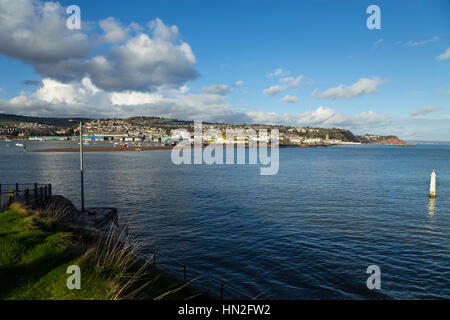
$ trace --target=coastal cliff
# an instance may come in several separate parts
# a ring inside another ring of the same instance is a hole
[[[400,139],[396,137],[391,137],[393,138],[383,139],[381,140],[376,142],[376,144],[389,145],[406,145],[406,141]]]

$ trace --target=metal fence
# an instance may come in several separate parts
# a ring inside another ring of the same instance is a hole
[[[216,297],[220,297],[220,299],[254,300],[271,298],[267,289],[255,295],[250,294],[241,289],[238,288],[230,282],[220,277],[208,274],[197,269],[197,268],[175,259],[173,259],[162,253],[158,250],[154,250],[152,258],[152,267],[156,269],[161,269],[169,272],[179,279],[183,279],[184,282],[194,281],[190,284],[202,290],[206,288],[209,293]]]
[[[0,184],[0,210],[5,210],[8,206],[14,202],[18,202],[32,208],[37,208],[47,201],[52,195],[52,185],[50,184],[31,183],[25,184],[16,183],[14,184]]]

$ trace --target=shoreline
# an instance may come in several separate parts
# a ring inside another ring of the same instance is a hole
[[[137,146],[131,147],[83,147],[83,152],[133,152],[142,151],[165,150],[171,150],[175,146],[171,145],[169,146],[141,146],[141,150],[137,150]],[[72,147],[68,148],[46,148],[31,150],[27,151],[29,152],[79,152],[81,148],[77,147]],[[322,147],[326,147],[337,146],[334,144],[327,145],[280,145],[279,148],[307,148]],[[250,148],[247,144],[244,148]],[[234,148],[241,148],[235,145]],[[206,146],[202,146],[203,149]],[[196,148],[192,146],[191,148]]]

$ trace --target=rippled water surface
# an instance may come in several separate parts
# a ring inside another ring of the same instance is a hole
[[[216,276],[251,296],[255,296],[264,291],[266,297],[285,299],[347,299],[382,298],[393,299],[450,298],[450,145],[418,145],[417,147],[355,146],[320,148],[280,148],[280,169],[276,176],[261,176],[257,165],[209,166],[205,165],[175,166],[170,159],[170,151],[103,153],[85,153],[86,206],[118,206],[121,222],[130,221],[130,226],[149,254],[156,249],[161,253],[160,263],[175,273],[183,274],[180,267],[163,259],[170,257],[194,267],[200,272]],[[55,193],[64,195],[79,205],[79,155],[75,153],[24,153],[11,142],[0,142],[0,183],[52,182]],[[366,288],[366,268],[372,264],[380,265],[382,289],[376,292]],[[428,199],[429,175],[434,168],[437,174],[437,198],[433,201]],[[36,143],[28,143],[28,149],[59,146],[64,143]],[[227,295],[239,298],[239,294],[225,287]],[[213,290],[215,284],[206,284]]]

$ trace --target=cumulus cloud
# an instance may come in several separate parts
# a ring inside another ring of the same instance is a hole
[[[283,78],[279,81],[282,83],[290,87],[295,89],[300,87],[301,85],[302,79],[304,78],[301,74],[300,76],[293,78],[295,77],[289,77]]]
[[[301,126],[305,125],[326,126],[364,126],[380,123],[388,119],[387,117],[379,115],[372,111],[364,112],[357,115],[345,115],[327,107],[322,107],[302,113],[292,114],[282,114],[259,111],[244,111],[228,103],[223,95],[210,93],[190,94],[181,89],[163,88],[150,92],[131,91],[117,92],[109,92],[99,88],[86,76],[80,82],[64,83],[48,78],[44,78],[41,87],[32,92],[22,92],[17,96],[8,100],[0,99],[0,113],[13,113],[34,116],[50,116],[73,117],[77,116],[90,117],[124,117],[142,115],[149,115],[188,120],[198,120],[214,122],[239,123],[268,123]]]
[[[349,99],[358,96],[374,93],[378,91],[378,86],[382,84],[385,81],[375,77],[371,79],[369,78],[361,78],[355,83],[349,86],[345,86],[342,84],[337,87],[328,89],[324,92],[318,95],[316,89],[312,92],[311,96],[321,99],[330,99],[332,100],[346,98],[344,99]]]
[[[107,56],[97,56],[87,62],[91,79],[99,87],[108,90],[137,90],[141,91],[152,90],[159,86],[166,85],[178,87],[197,76],[194,66],[196,59],[189,45],[184,42],[177,42],[178,36],[178,29],[174,26],[170,27],[165,25],[159,18],[151,23],[153,37],[143,33],[131,38],[121,45],[111,48]]]
[[[251,111],[247,113],[252,119],[256,123],[281,124],[300,126],[322,126],[324,127],[339,126],[347,127],[364,126],[377,124],[389,120],[386,116],[379,115],[372,111],[365,112],[355,115],[344,115],[333,109],[321,106],[316,109],[307,111],[303,113],[281,115],[274,112],[255,111]]]
[[[28,0],[21,1],[9,0],[0,1],[0,53],[9,57],[23,61],[34,66],[36,70],[43,73],[52,66],[66,64],[72,64],[74,60],[79,60],[88,55],[92,47],[87,35],[77,30],[68,30],[66,26],[66,17],[64,10],[59,3],[51,2],[40,2]]]
[[[450,58],[450,46],[445,52],[437,57],[437,59],[443,61],[441,60],[446,60]]]
[[[275,85],[263,90],[263,94],[272,96],[275,95],[280,92],[284,91],[284,90],[288,87],[279,85]]]
[[[294,103],[298,102],[298,98],[295,96],[289,95],[287,95],[280,99],[280,102],[285,103]]]
[[[437,111],[442,110],[442,107],[434,106],[427,106],[425,107],[419,108],[414,110],[411,114],[413,116],[427,115],[428,114]]]
[[[201,93],[214,94],[225,95],[231,92],[232,90],[233,89],[228,86],[223,84],[215,84],[210,86],[204,87],[200,90]]]
[[[83,23],[83,30],[69,30],[66,26],[67,16],[63,7],[58,2],[43,2],[28,0],[19,1],[13,0],[2,0],[0,4],[0,54],[22,61],[33,66],[37,73],[43,77],[52,78],[59,81],[68,82],[81,79],[88,76],[97,87],[111,91],[120,91],[133,90],[142,91],[155,90],[160,86],[180,87],[198,75],[195,69],[196,58],[189,44],[181,40],[177,26],[166,26],[159,18],[149,22],[145,28],[134,23],[124,28],[120,22],[110,17],[97,23],[102,31],[99,35],[93,33],[92,22]],[[96,55],[98,46],[106,43],[107,47],[102,49],[103,54]]]
[[[241,80],[239,80],[235,82],[234,85],[235,87],[239,87],[243,85],[245,83]]]
[[[150,92],[131,91],[109,92],[95,86],[89,77],[84,77],[82,81],[67,83],[44,77],[42,87],[33,92],[22,92],[17,96],[9,100],[0,100],[0,112],[20,114],[34,116],[53,116],[69,117],[73,116],[96,117],[124,117],[140,115],[154,115],[164,117],[193,120],[228,122],[251,122],[250,118],[243,112],[226,102],[224,96],[216,94],[188,94],[184,88],[177,89],[166,87]]]
[[[128,37],[128,33],[121,25],[120,21],[118,21],[112,17],[108,17],[108,18],[100,21],[99,24],[100,28],[104,31],[104,35],[100,38],[103,42],[112,43],[120,42],[126,40]]]
[[[277,68],[275,71],[267,73],[267,76],[270,77],[276,77],[286,75],[290,72],[285,70],[284,70],[281,68]]]

